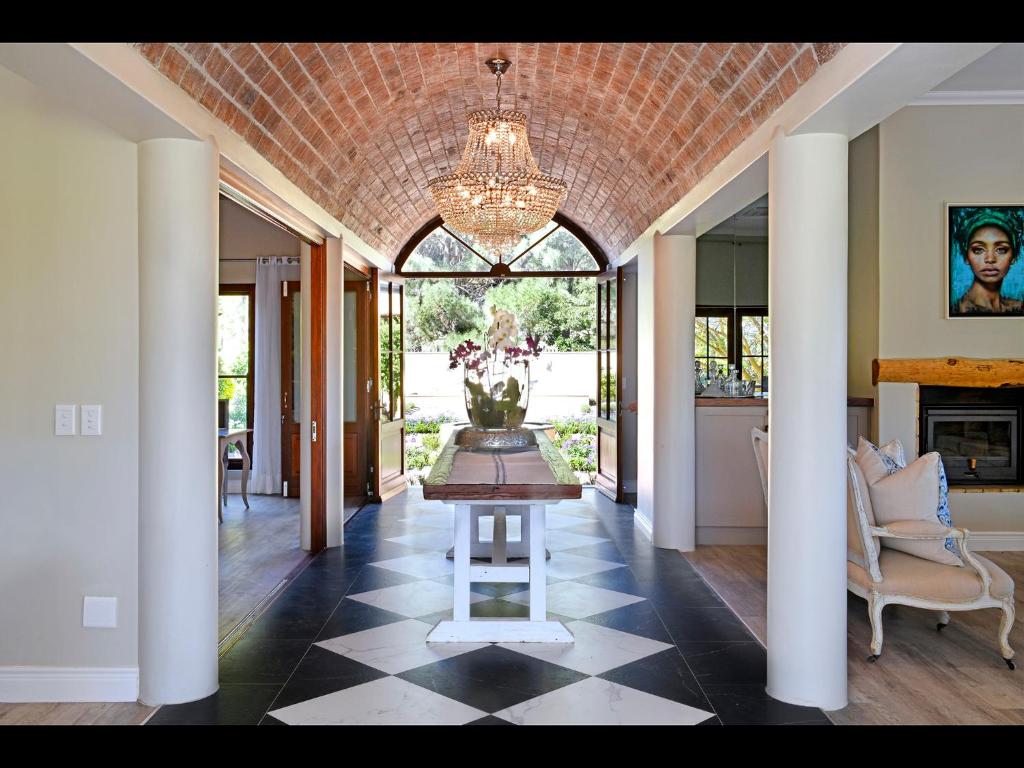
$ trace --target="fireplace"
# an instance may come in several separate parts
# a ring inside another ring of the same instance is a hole
[[[920,386],[920,453],[936,451],[941,454],[950,486],[986,485],[993,486],[1020,485],[1024,480],[1020,453],[1022,421],[1024,413],[1024,388],[981,388]]]

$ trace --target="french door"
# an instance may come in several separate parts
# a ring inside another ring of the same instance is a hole
[[[370,364],[372,349],[369,344],[371,295],[369,279],[348,279],[350,273],[346,270],[343,310],[344,318],[344,394],[343,405],[344,437],[344,495],[347,502],[359,505],[374,495],[370,475],[371,408],[373,383]]]
[[[599,491],[617,502],[622,501],[621,457],[622,449],[619,437],[621,433],[621,380],[619,374],[621,367],[619,344],[621,333],[620,301],[623,276],[621,267],[598,277],[596,309],[597,329],[597,469],[595,484]]]
[[[376,373],[372,387],[371,410],[371,445],[376,447],[370,467],[370,481],[376,497],[385,500],[406,489],[404,440],[405,436],[404,405],[404,286],[401,279],[389,274],[381,275],[378,269],[373,268],[370,275],[371,317],[377,318],[370,329],[371,348],[377,351],[374,369]]]
[[[281,401],[281,443],[282,477],[284,484],[284,495],[290,497],[300,497],[301,418],[302,412],[300,399],[301,387],[301,321],[302,311],[300,281],[281,281],[281,370],[280,379]]]

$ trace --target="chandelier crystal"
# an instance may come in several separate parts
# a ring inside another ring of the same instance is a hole
[[[541,173],[532,155],[527,136],[527,116],[523,112],[501,109],[500,97],[501,77],[511,64],[505,59],[490,59],[486,63],[497,79],[497,108],[472,112],[468,117],[469,137],[460,162],[454,173],[435,178],[427,183],[437,209],[445,223],[456,230],[471,235],[500,255],[525,236],[539,229],[549,222],[567,193],[567,185],[561,179]]]

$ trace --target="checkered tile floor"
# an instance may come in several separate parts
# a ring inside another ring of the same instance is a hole
[[[321,553],[221,661],[221,690],[204,701],[161,708],[149,723],[376,724],[617,724],[828,723],[820,711],[778,703],[764,695],[764,650],[678,553],[654,549],[632,525],[632,509],[613,504],[588,489],[580,502],[562,502],[548,514],[548,616],[564,621],[575,636],[575,644],[500,643],[426,644],[426,635],[437,621],[452,617],[452,562],[444,556],[452,542],[452,508],[423,499],[415,488],[387,504],[359,512],[346,529],[346,546]],[[473,584],[471,614],[475,617],[527,617],[529,598],[527,584]],[[517,526],[509,525],[510,538],[518,536]]]

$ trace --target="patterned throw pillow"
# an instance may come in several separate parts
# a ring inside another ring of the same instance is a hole
[[[880,448],[860,437],[857,461],[869,482],[869,490],[876,519],[881,525],[907,519],[938,520],[945,528],[952,525],[948,502],[948,484],[941,457],[937,452],[928,453],[906,466],[899,441],[893,441]],[[914,541],[882,538],[883,546],[946,564],[962,565],[962,554],[956,540],[949,536],[939,549],[934,541]]]

